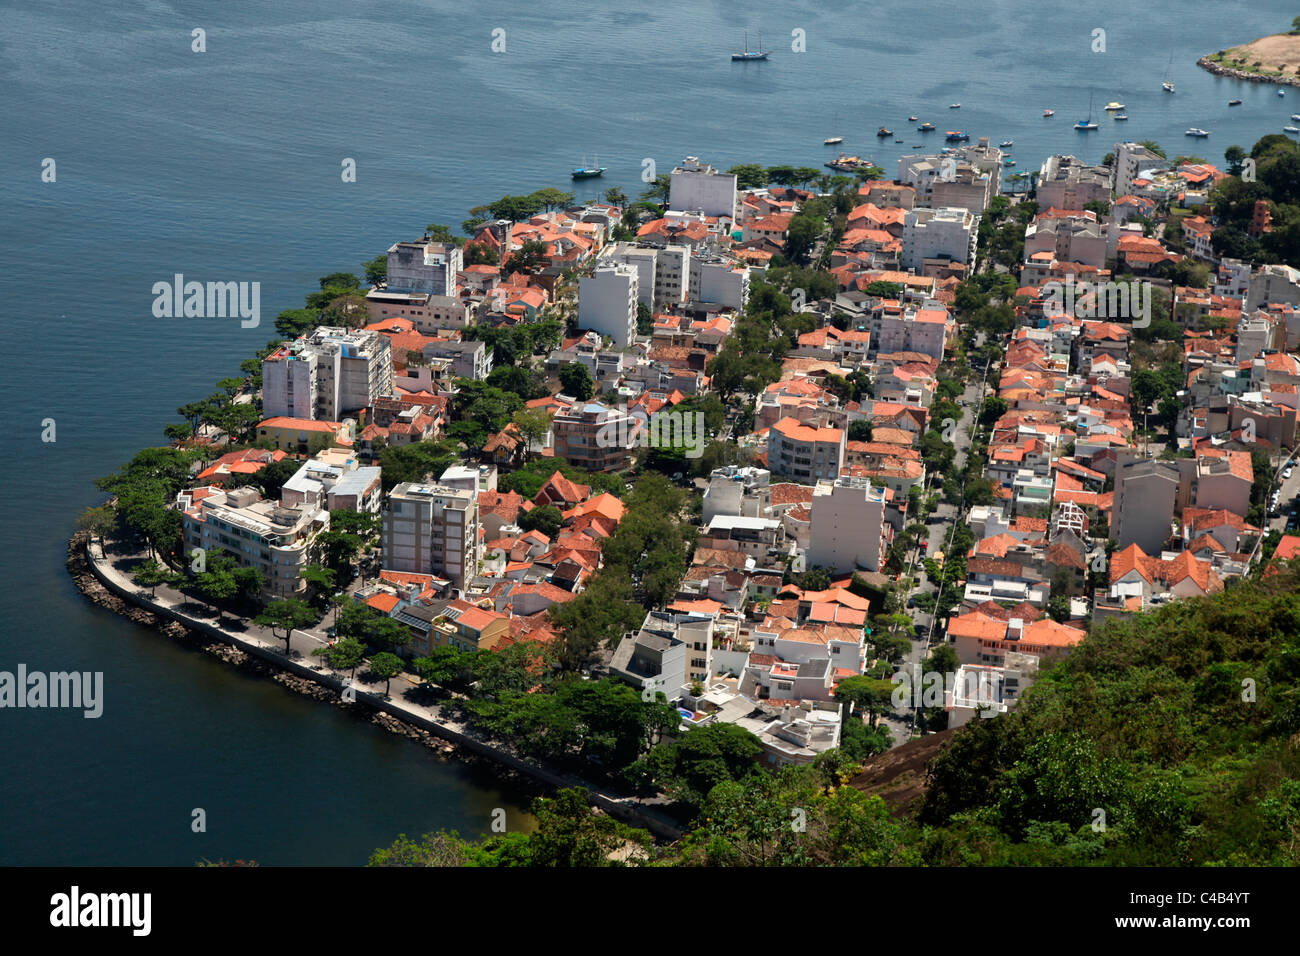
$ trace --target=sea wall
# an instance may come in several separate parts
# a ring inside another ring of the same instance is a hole
[[[1256,83],[1271,83],[1279,85],[1300,86],[1300,76],[1288,75],[1290,76],[1264,75],[1225,66],[1213,60],[1208,55],[1202,57],[1197,61],[1197,65],[1213,74]]]
[[[149,595],[124,588],[104,573],[89,552],[89,535],[79,531],[69,542],[67,567],[79,590],[94,603],[136,623],[152,627],[171,638],[189,643],[243,670],[264,675],[295,692],[341,708],[393,732],[418,741],[445,756],[455,755],[461,759],[490,761],[504,770],[512,785],[540,793],[574,786],[587,790],[590,804],[630,825],[645,829],[661,840],[678,840],[684,832],[679,823],[631,798],[616,796],[572,774],[554,770],[410,711],[395,702],[357,688],[354,702],[343,701],[343,676],[317,670],[256,643],[244,641],[212,625],[151,601]]]

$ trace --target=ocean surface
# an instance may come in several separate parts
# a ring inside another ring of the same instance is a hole
[[[924,141],[907,116],[1013,143],[1019,171],[1033,171],[1053,151],[1097,161],[1120,139],[1155,139],[1170,152],[1221,161],[1224,148],[1279,131],[1300,108],[1300,91],[1216,78],[1194,66],[1197,56],[1288,28],[1295,6],[1278,0],[1061,4],[1010,2],[742,4],[676,0],[618,8],[560,0],[542,5],[358,0],[91,3],[86,0],[4,0],[0,12],[0,327],[5,349],[0,386],[8,443],[0,483],[0,669],[104,671],[104,715],[0,709],[0,864],[188,865],[200,859],[254,859],[265,865],[357,864],[396,835],[448,827],[480,835],[499,806],[523,825],[522,800],[485,774],[435,760],[417,746],[255,679],[87,604],[64,572],[65,543],[81,510],[101,500],[92,483],[160,436],[180,404],[202,397],[274,334],[271,321],[333,271],[349,270],[434,221],[458,227],[472,205],[552,185],[592,198],[614,185],[635,196],[646,158],[662,173],[690,154],[723,168],[738,163],[820,165],[841,150],[873,158],[895,176],[897,158]],[[188,280],[261,282],[261,326],[243,329],[238,319],[154,319],[152,285],[178,273]],[[568,170],[588,157],[609,168],[604,179],[569,185]],[[746,32],[772,54],[762,63],[731,63]],[[1069,128],[1090,106],[1102,128],[1082,135]],[[1118,124],[1101,110],[1112,99],[1125,103],[1131,120]],[[207,811],[207,833],[191,833],[192,809]],[[905,143],[876,140],[879,125],[899,131]],[[1211,130],[1208,141],[1183,137],[1191,125]],[[55,442],[42,442],[43,420],[55,419]],[[41,181],[44,159],[55,160],[55,182]],[[343,160],[355,160],[356,182],[343,182]],[[193,30],[204,29],[205,52],[193,52]]]

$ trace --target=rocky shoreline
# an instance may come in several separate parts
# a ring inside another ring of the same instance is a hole
[[[151,611],[125,600],[105,587],[91,570],[86,552],[88,532],[79,531],[69,540],[66,567],[79,591],[91,602],[132,622],[153,628],[169,638],[209,654],[247,673],[270,679],[292,692],[341,709],[352,716],[419,743],[441,760],[457,759],[468,765],[479,768],[491,767],[494,776],[510,789],[532,796],[547,795],[552,791],[530,776],[506,767],[374,708],[359,700],[350,702],[342,700],[338,694],[310,680],[285,672],[231,644],[216,640],[204,633],[163,618]]]
[[[1203,69],[1213,74],[1256,83],[1271,83],[1279,85],[1300,86],[1300,76],[1287,76],[1265,75],[1239,69],[1227,67],[1211,59],[1209,54],[1198,59],[1197,65]]]

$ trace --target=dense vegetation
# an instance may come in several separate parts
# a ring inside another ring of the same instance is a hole
[[[1300,264],[1300,145],[1280,133],[1262,137],[1247,154],[1238,146],[1231,146],[1225,153],[1231,175],[1216,185],[1211,196],[1211,206],[1218,223],[1212,235],[1212,244],[1217,255],[1260,263]],[[1266,201],[1272,218],[1271,230],[1254,239],[1247,233],[1254,214],[1255,203],[1260,200]],[[1247,157],[1253,164],[1253,182],[1244,179]]]
[[[561,656],[566,667],[577,668],[586,663],[601,646],[614,647],[625,634],[638,628],[649,608],[660,607],[673,598],[688,566],[695,536],[694,527],[680,520],[686,494],[660,475],[647,472],[626,497],[627,509],[614,535],[604,543],[601,569],[587,582],[586,587],[573,601],[551,607],[552,620],[564,631]]]

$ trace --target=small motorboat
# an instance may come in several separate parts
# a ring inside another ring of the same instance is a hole
[[[1209,131],[1194,127],[1186,130],[1184,135],[1199,138],[1204,138],[1210,135]]]
[[[1104,107],[1104,110],[1113,112],[1116,111],[1120,111],[1124,109],[1124,104],[1114,101],[1112,101]]]
[[[959,103],[953,103],[949,105],[948,109],[959,109],[962,105]]]
[[[1238,106],[1242,104],[1242,99],[1233,99],[1228,102],[1228,107]]]
[[[918,127],[918,131],[927,132],[934,131],[936,128],[934,124],[929,122],[925,122]]]
[[[893,136],[893,132],[885,127],[881,126],[877,131],[876,136],[883,138]]]
[[[1011,167],[1016,165],[1016,159],[1008,158],[1003,161],[1004,166]]]
[[[1300,133],[1300,127],[1291,126],[1287,126],[1283,128],[1285,132],[1293,135],[1299,133]]]
[[[909,116],[908,119],[911,122],[916,122],[919,118],[918,116],[912,115],[914,116]]]
[[[1116,121],[1126,121],[1130,118],[1128,116],[1125,112],[1121,112],[1114,115],[1113,118]]]
[[[1283,97],[1287,94],[1285,94],[1285,90],[1281,89],[1278,89],[1277,94],[1278,97]]]
[[[1000,148],[1006,148],[1014,146],[1013,140],[1007,140],[1000,143]]]
[[[894,141],[896,143],[902,143],[905,141],[901,138],[897,138],[897,136]]]
[[[1045,118],[1051,117],[1055,115],[1055,111],[1051,109],[1044,109],[1042,116]]]
[[[843,137],[829,137],[824,140],[824,145],[830,145],[839,144],[843,142]]]
[[[1162,82],[1162,88],[1165,92],[1170,93],[1174,93],[1175,89],[1174,84],[1168,81]]]
[[[1300,113],[1290,115],[1293,121],[1300,122]]]
[[[951,130],[946,132],[945,137],[946,141],[968,141],[970,138],[969,134],[962,131]]]

